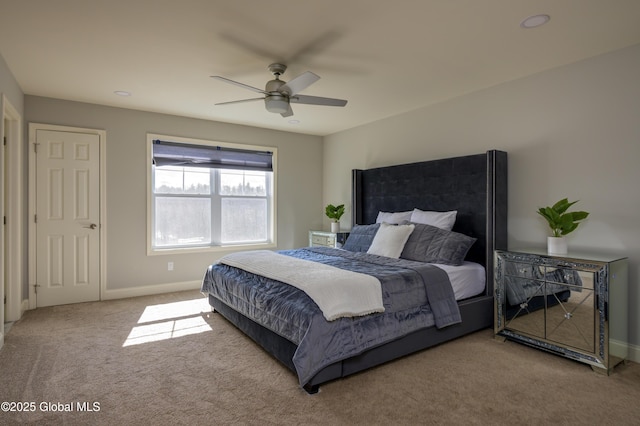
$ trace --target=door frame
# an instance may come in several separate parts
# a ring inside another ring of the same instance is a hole
[[[37,229],[35,219],[37,203],[36,184],[36,156],[35,149],[38,130],[45,130],[98,135],[100,143],[99,149],[100,159],[99,186],[100,190],[99,201],[99,234],[100,242],[99,271],[99,300],[103,300],[106,288],[106,232],[107,228],[106,219],[106,131],[104,130],[35,123],[29,123],[29,250],[29,308],[34,310],[37,306],[36,294],[35,290],[37,265],[36,246]]]
[[[19,320],[27,307],[23,302],[24,268],[24,261],[23,244],[24,238],[23,211],[24,195],[23,162],[22,119],[19,113],[4,94],[0,100],[0,111],[2,111],[2,118],[0,135],[7,137],[5,150],[6,170],[3,171],[2,182],[6,190],[4,196],[6,201],[4,207],[4,213],[7,217],[7,224],[4,228],[5,247],[4,256],[4,277],[7,281],[5,297],[7,301],[5,314],[7,321],[13,322]],[[2,325],[2,334],[4,334],[4,318],[0,318]]]

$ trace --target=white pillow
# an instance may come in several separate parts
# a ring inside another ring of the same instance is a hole
[[[457,212],[456,210],[444,212],[428,211],[423,211],[418,209],[414,209],[411,215],[410,222],[424,224],[433,226],[450,231],[451,231],[455,223]]]
[[[385,222],[389,224],[399,224],[406,220],[409,221],[412,215],[412,211],[397,212],[385,212],[379,211],[376,221],[376,223],[381,223]]]
[[[366,253],[398,259],[408,239],[415,227],[413,224],[403,225],[393,225],[386,223],[381,223],[380,227],[376,233],[371,245]]]

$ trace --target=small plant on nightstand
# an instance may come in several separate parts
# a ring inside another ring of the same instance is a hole
[[[340,228],[339,222],[345,211],[345,206],[342,204],[336,206],[332,204],[328,204],[325,209],[325,213],[328,218],[332,221],[331,226],[331,232],[338,232]]]
[[[563,237],[572,232],[578,227],[579,223],[587,217],[590,213],[583,211],[567,212],[567,209],[579,201],[569,202],[566,197],[550,207],[543,207],[538,209],[537,213],[546,219],[552,232],[552,236],[548,238],[548,249],[549,253],[560,254],[566,254],[567,250],[566,242]]]

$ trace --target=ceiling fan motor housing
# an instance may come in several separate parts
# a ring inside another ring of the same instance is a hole
[[[273,80],[268,81],[265,87],[265,91],[270,93],[274,92],[278,93],[280,88],[284,85],[285,85],[285,82],[281,80],[277,79],[273,79]]]

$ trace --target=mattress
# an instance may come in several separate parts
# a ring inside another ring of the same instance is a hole
[[[465,261],[462,265],[458,266],[445,265],[441,264],[433,264],[442,269],[447,273],[453,289],[455,298],[458,301],[479,295],[484,292],[486,285],[486,273],[484,267],[478,263]]]

